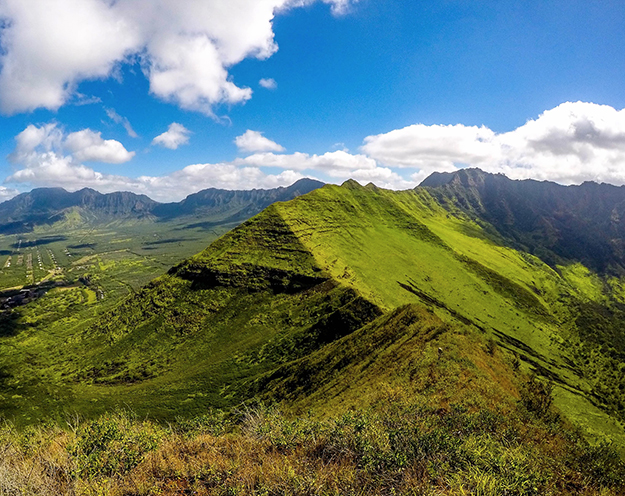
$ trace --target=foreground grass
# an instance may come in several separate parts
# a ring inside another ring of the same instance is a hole
[[[137,420],[126,414],[106,415],[94,421],[70,423],[70,428],[40,427],[19,431],[6,424],[0,432],[0,494],[5,495],[169,495],[296,494],[300,495],[351,494],[385,495],[390,494],[438,495],[465,494],[496,495],[616,495],[625,492],[625,464],[608,444],[591,446],[566,426],[550,408],[536,409],[535,400],[542,394],[534,392],[533,401],[521,401],[513,412],[472,411],[459,404],[441,408],[410,400],[402,390],[387,390],[372,407],[321,420],[306,416],[290,419],[275,410],[260,407],[247,410],[227,419],[220,412],[166,426]]]

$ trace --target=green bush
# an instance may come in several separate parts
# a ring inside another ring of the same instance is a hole
[[[153,424],[146,422],[141,423],[134,421],[127,415],[106,415],[96,420],[88,422],[79,428],[75,442],[68,447],[69,454],[73,459],[75,466],[74,475],[83,478],[92,478],[102,476],[111,477],[128,473],[142,461],[146,453],[156,449],[163,434],[163,430]]]
[[[222,435],[232,428],[232,422],[227,413],[219,409],[210,409],[207,413],[189,419],[182,417],[178,417],[172,427],[175,431],[180,433],[189,437],[201,434],[209,434],[215,436]]]
[[[528,379],[520,388],[521,402],[528,412],[546,420],[553,416],[552,410],[553,398],[552,394],[554,389],[553,383],[540,380],[533,374]]]

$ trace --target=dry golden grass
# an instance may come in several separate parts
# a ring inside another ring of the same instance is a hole
[[[289,420],[276,411],[260,408],[245,412],[240,421],[225,433],[220,425],[206,419],[190,429],[172,425],[166,428],[134,420],[126,415],[107,416],[66,430],[50,426],[19,432],[7,425],[0,432],[0,495],[144,496],[153,495],[357,495],[383,496],[397,494],[433,496],[466,495],[557,495],[616,496],[624,493],[625,466],[608,448],[591,448],[556,420],[547,423],[520,411],[508,418],[501,418],[501,412],[471,412],[459,406],[440,409],[408,403],[401,392],[390,390],[386,400],[365,411],[355,411],[333,419],[321,420],[306,417]]]

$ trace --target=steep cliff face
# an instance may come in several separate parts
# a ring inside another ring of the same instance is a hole
[[[621,274],[625,273],[625,224],[622,220],[625,213],[625,187],[587,182],[577,186],[563,186],[555,183],[530,180],[519,181],[511,180],[500,174],[496,175],[485,173],[477,169],[467,169],[452,173],[436,173],[427,178],[420,186],[425,188],[443,204],[456,209],[490,224],[504,237],[518,247],[536,255],[552,266],[567,260],[577,260],[598,271]]]

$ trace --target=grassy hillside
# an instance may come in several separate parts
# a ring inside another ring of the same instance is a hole
[[[0,430],[0,492],[34,494],[167,495],[288,494],[292,495],[401,494],[446,495],[469,494],[498,495],[620,495],[625,488],[625,465],[610,443],[592,444],[553,408],[549,385],[522,371],[519,362],[468,326],[452,326],[421,305],[406,305],[379,317],[355,331],[262,376],[254,384],[258,396],[267,399],[279,398],[292,409],[287,414],[275,408],[246,405],[232,411],[206,410],[200,416],[162,425],[124,414],[106,414],[91,422],[72,418],[70,431],[53,426],[16,430],[9,425]],[[324,415],[311,415],[307,409],[322,406]]]
[[[226,406],[239,402],[243,396],[238,391],[240,380],[265,371],[272,365],[292,358],[337,337],[336,333],[349,333],[378,315],[380,311],[353,291],[321,276],[310,255],[301,250],[296,238],[288,239],[280,234],[281,223],[270,210],[251,222],[248,229],[235,232],[214,245],[212,261],[214,272],[198,274],[194,259],[178,268],[179,274],[164,275],[106,313],[104,317],[86,320],[72,318],[43,322],[40,308],[60,293],[52,293],[41,299],[36,307],[25,307],[5,325],[2,360],[3,378],[2,406],[6,415],[24,421],[50,415],[60,417],[74,410],[94,415],[118,406],[129,405],[140,413],[162,418],[199,413],[209,406]],[[237,246],[239,233],[245,233],[248,255],[266,263],[256,265],[243,262],[237,267],[228,262],[233,253],[224,245],[230,242]],[[272,237],[265,238],[266,230],[253,228],[260,225],[272,228]],[[345,326],[338,331],[332,326],[339,321]],[[29,319],[37,321],[35,326],[29,326]]]
[[[523,363],[556,383],[556,402],[570,415],[590,430],[622,437],[623,388],[623,334],[618,331],[622,319],[620,311],[622,297],[620,281],[613,277],[600,277],[579,264],[553,269],[531,255],[511,249],[466,217],[448,213],[424,190],[393,192],[349,184],[340,188],[329,186],[298,201],[280,205],[277,209],[323,268],[343,284],[350,286],[386,311],[408,303],[425,303],[445,321],[467,325],[496,340],[498,345],[517,355]],[[620,420],[618,425],[605,415],[606,411]]]
[[[593,439],[608,438],[625,446],[622,423],[624,410],[622,310],[625,296],[621,279],[595,273],[577,262],[552,268],[534,256],[509,248],[493,227],[486,229],[459,211],[446,211],[427,189],[393,192],[349,182],[340,187],[330,185],[289,202],[275,204],[99,317],[42,323],[41,312],[30,314],[26,307],[6,321],[1,345],[2,395],[0,406],[5,415],[23,423],[50,416],[61,418],[75,410],[91,417],[121,405],[158,419],[195,415],[211,407],[228,408],[255,397],[281,401],[291,413],[312,409],[321,415],[369,404],[382,383],[394,384],[420,395],[434,394],[441,405],[463,402],[468,409],[516,402],[521,396],[523,378],[532,371],[552,382],[555,405]],[[37,304],[55,304],[51,293]]]

